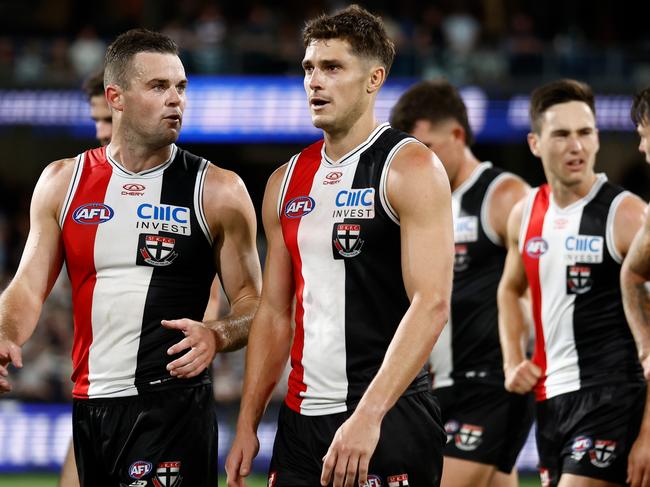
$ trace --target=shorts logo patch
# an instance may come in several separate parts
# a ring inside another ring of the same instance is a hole
[[[589,451],[591,464],[600,468],[607,468],[612,464],[616,457],[616,447],[617,443],[615,441],[605,440],[596,440],[593,448]]]
[[[182,477],[180,474],[181,461],[172,461],[170,462],[162,462],[157,465],[156,472],[156,477],[152,480],[155,487],[179,487],[182,481]]]
[[[572,265],[567,267],[567,294],[575,294],[579,295],[584,294],[590,291],[593,285],[593,280],[591,277],[591,267],[587,265]]]
[[[454,272],[461,272],[467,269],[469,265],[470,261],[470,257],[468,252],[468,248],[466,244],[455,244]]]
[[[399,474],[401,475],[389,476],[387,477],[388,487],[394,487],[407,486],[409,485],[408,478],[408,474]]]
[[[171,265],[178,256],[178,252],[174,250],[176,240],[175,238],[146,234],[140,234],[139,239],[139,254],[136,263],[138,265],[149,265],[157,267],[162,267]]]
[[[580,462],[584,456],[589,450],[593,446],[593,442],[590,437],[584,436],[579,436],[574,439],[571,450],[572,451],[571,458],[577,462]]]
[[[360,254],[364,241],[360,236],[361,230],[361,225],[357,224],[337,223],[334,227],[332,236],[334,247],[340,256],[347,258],[351,258]]]
[[[134,479],[140,479],[152,471],[153,467],[152,463],[150,462],[140,460],[131,464],[128,471],[130,477]]]
[[[382,485],[381,478],[378,476],[373,474],[369,474],[367,477],[367,482],[365,483],[360,487],[381,487]]]
[[[453,420],[450,420],[446,422],[444,427],[447,435],[447,443],[451,443],[453,440],[454,436],[458,431],[460,429],[460,425],[457,421]]]
[[[277,472],[273,471],[274,472],[270,472],[268,478],[267,487],[274,487],[276,483],[277,476]]]
[[[455,436],[455,444],[458,449],[465,451],[474,451],[482,442],[482,436],[484,428],[479,426],[467,424],[463,424]]]
[[[551,484],[550,479],[550,475],[548,469],[544,468],[540,468],[539,471],[541,487],[550,487]]]

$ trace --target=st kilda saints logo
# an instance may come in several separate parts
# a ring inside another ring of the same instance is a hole
[[[155,487],[180,487],[183,477],[180,475],[181,461],[168,461],[166,462],[162,462],[157,465],[156,472],[156,476],[152,480]]]
[[[567,294],[578,294],[576,295],[584,294],[590,291],[593,285],[593,280],[591,277],[591,270],[590,266],[578,264],[580,265],[573,265],[567,266]]]
[[[364,241],[361,237],[361,224],[336,223],[333,228],[333,233],[332,237],[334,250],[334,259],[347,258],[351,258],[360,254]]]
[[[172,264],[174,260],[178,257],[178,253],[175,249],[176,239],[153,234],[140,234],[138,248],[137,265],[149,265],[157,267],[164,267]]]

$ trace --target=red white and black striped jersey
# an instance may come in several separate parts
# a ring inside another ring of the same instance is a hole
[[[624,314],[619,281],[621,258],[614,242],[614,220],[618,206],[628,193],[608,182],[603,174],[599,175],[589,193],[582,199],[564,208],[556,206],[548,184],[534,190],[530,196],[523,214],[519,245],[531,293],[536,339],[533,361],[542,369],[542,375],[535,389],[537,399],[542,400],[588,387],[641,380],[641,371],[634,342]]]
[[[307,415],[322,415],[342,412],[354,407],[379,369],[394,334],[409,305],[401,273],[400,230],[398,217],[391,207],[386,194],[386,179],[390,165],[400,148],[416,140],[384,124],[376,128],[363,143],[335,163],[326,156],[322,139],[289,160],[277,204],[284,240],[292,260],[296,299],[295,332],[291,352],[291,370],[286,404],[295,411]],[[429,386],[423,370],[411,386],[410,391]]]
[[[78,156],[60,218],[66,265],[72,285],[74,321],[73,368],[74,398],[89,398],[131,396],[150,389],[185,386],[210,381],[207,372],[190,381],[172,378],[165,367],[174,357],[165,353],[169,347],[183,338],[182,332],[163,329],[161,319],[187,318],[202,321],[215,271],[211,236],[202,207],[203,188],[208,162],[174,146],[169,161],[147,171],[133,174],[110,157],[110,146],[88,151]]]

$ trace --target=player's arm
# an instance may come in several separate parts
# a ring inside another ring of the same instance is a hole
[[[217,269],[230,304],[230,314],[220,319],[213,319],[202,323],[186,319],[162,321],[164,326],[181,330],[186,337],[168,350],[169,355],[189,349],[187,353],[167,365],[171,375],[181,378],[189,378],[198,375],[211,363],[216,352],[226,352],[236,350],[246,345],[252,318],[258,306],[261,284],[261,271],[256,246],[256,221],[254,209],[249,195],[242,180],[233,172],[210,166],[204,188],[204,209],[212,234],[216,235],[214,244]]]
[[[62,267],[63,249],[58,218],[64,196],[71,178],[74,165],[74,159],[55,161],[44,170],[34,190],[30,210],[30,230],[16,275],[0,298],[0,392],[6,392],[12,389],[7,379],[8,374],[7,365],[11,362],[18,367],[22,367],[21,347],[33,333],[39,317],[43,303],[51,290]]]
[[[497,292],[499,333],[504,363],[505,386],[508,391],[524,394],[533,389],[541,374],[541,369],[526,359],[525,350],[528,333],[525,319],[520,302],[521,298],[525,296],[528,284],[522,259],[518,249],[519,241],[519,236],[525,200],[521,200],[512,210],[508,219],[508,223],[506,239],[508,251],[504,268]]]
[[[325,458],[321,483],[326,486],[333,474],[335,486],[352,485],[358,468],[360,485],[366,481],[369,461],[376,447],[383,418],[413,380],[427,359],[448,318],[451,291],[454,253],[450,187],[446,173],[441,163],[430,151],[420,144],[409,144],[400,150],[390,168],[387,181],[388,199],[400,218],[402,277],[410,304],[393,337],[379,371],[367,389],[354,413],[338,430]]]
[[[246,365],[242,398],[235,439],[226,463],[226,469],[228,476],[228,487],[244,485],[243,478],[251,472],[252,460],[257,453],[259,446],[256,434],[258,426],[271,394],[281,375],[288,359],[292,334],[291,318],[294,290],[291,259],[283,239],[277,208],[280,185],[287,166],[283,166],[270,177],[265,193],[263,208],[263,222],[267,240],[267,254],[264,273],[264,281],[261,301],[251,327],[246,357]]]
[[[514,176],[503,178],[494,189],[489,201],[488,214],[489,224],[505,246],[507,241],[508,218],[515,204],[521,200],[528,194],[530,188],[521,178]]]

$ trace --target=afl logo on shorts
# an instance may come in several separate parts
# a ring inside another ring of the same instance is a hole
[[[144,461],[137,461],[130,465],[128,472],[131,478],[136,479],[140,479],[152,471],[153,467],[152,463]]]
[[[113,209],[109,206],[102,203],[91,203],[80,206],[75,210],[72,217],[75,222],[81,224],[100,224],[109,221],[114,215]]]
[[[310,213],[314,209],[315,205],[314,199],[308,196],[300,196],[289,201],[285,207],[284,213],[286,217],[291,218],[299,218],[304,216]]]
[[[526,252],[531,258],[536,259],[540,258],[542,255],[548,251],[548,244],[544,238],[538,237],[534,237],[526,242],[526,246],[525,248]]]
[[[370,474],[367,477],[367,482],[362,486],[365,487],[381,487],[382,485],[380,477],[376,475]]]

